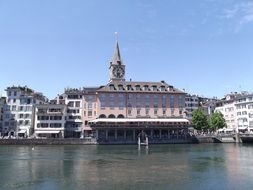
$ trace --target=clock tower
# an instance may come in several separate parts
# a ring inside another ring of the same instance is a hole
[[[109,82],[118,81],[125,81],[125,66],[122,62],[120,54],[119,45],[117,41],[116,46],[116,48],[111,62],[110,63],[109,70],[110,78]]]

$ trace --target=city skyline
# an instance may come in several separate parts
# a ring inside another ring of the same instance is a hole
[[[229,0],[220,2],[215,0],[198,1],[191,3],[184,1],[180,4],[175,1],[164,2],[160,1],[133,1],[129,2],[103,1],[84,2],[80,1],[49,1],[37,2],[28,0],[24,2],[14,1],[0,1],[0,64],[1,68],[0,92],[2,93],[7,86],[18,85],[30,87],[44,94],[51,99],[63,92],[65,88],[70,87],[77,88],[85,86],[97,86],[106,85],[109,80],[108,68],[114,51],[116,38],[113,33],[117,32],[123,61],[126,66],[126,79],[137,81],[159,81],[164,80],[170,84],[191,93],[211,97],[216,96],[220,98],[231,91],[252,91],[251,75],[253,56],[251,52],[253,41],[251,34],[253,19],[253,3],[249,1],[238,1]]]

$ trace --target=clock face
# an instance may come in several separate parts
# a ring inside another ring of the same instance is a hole
[[[117,66],[118,67],[114,67],[113,70],[113,75],[117,78],[122,78],[123,77],[125,73],[123,67]]]

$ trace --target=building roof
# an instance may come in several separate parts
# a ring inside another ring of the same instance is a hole
[[[102,87],[96,91],[101,92],[111,92],[115,91],[128,92],[136,92],[155,93],[184,93],[184,92],[172,86],[167,84],[165,81],[157,82],[145,82],[127,81],[113,81]],[[156,87],[155,89],[152,87]],[[145,89],[146,87],[147,89],[147,90]],[[113,85],[113,89],[112,87]]]

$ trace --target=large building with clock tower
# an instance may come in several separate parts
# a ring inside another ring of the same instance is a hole
[[[99,143],[136,143],[140,133],[144,132],[149,139],[150,143],[188,142],[187,134],[189,125],[189,121],[185,117],[185,93],[164,81],[156,82],[147,82],[125,81],[125,66],[122,60],[118,41],[116,44],[116,48],[109,66],[109,73],[110,79],[107,85],[99,87],[96,91],[97,107],[95,116],[87,118],[89,127],[94,131]]]

